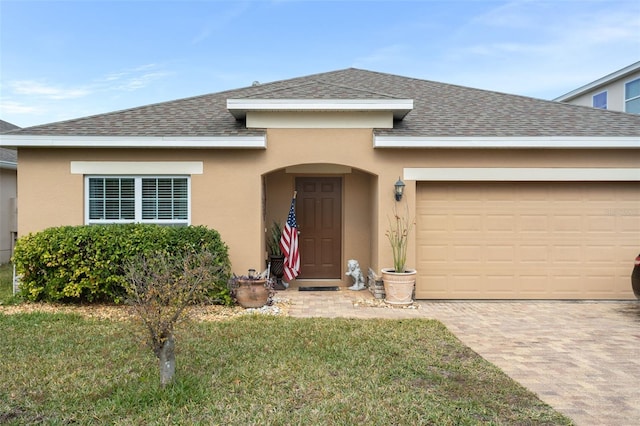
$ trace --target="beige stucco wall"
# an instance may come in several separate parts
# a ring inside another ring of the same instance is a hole
[[[84,219],[84,180],[82,175],[73,175],[70,171],[70,161],[202,161],[204,174],[192,176],[192,225],[204,225],[218,230],[229,247],[234,271],[242,274],[249,268],[262,269],[265,256],[265,230],[273,218],[285,219],[297,173],[287,173],[286,168],[295,165],[341,165],[351,168],[351,172],[343,174],[343,259],[358,258],[363,268],[371,267],[376,271],[391,264],[391,251],[385,237],[387,218],[394,206],[393,185],[406,167],[636,167],[640,162],[640,153],[636,150],[480,150],[458,149],[373,149],[371,129],[272,129],[267,132],[267,150],[171,149],[20,149],[19,192],[19,235],[53,226],[82,224]],[[415,212],[416,182],[404,181],[407,185],[402,203],[408,203],[411,213]],[[416,266],[415,236],[411,237],[407,266]]]

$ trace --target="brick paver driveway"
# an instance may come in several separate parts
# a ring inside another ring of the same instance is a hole
[[[539,395],[541,399],[572,419],[579,425],[640,425],[640,305],[636,302],[536,302],[436,303],[420,302],[423,315],[441,320],[462,341],[486,359],[499,367],[512,378]]]

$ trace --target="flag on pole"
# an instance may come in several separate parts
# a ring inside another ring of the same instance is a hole
[[[288,281],[292,280],[299,274],[300,264],[298,241],[298,235],[295,211],[296,193],[294,193],[291,204],[287,220],[281,236],[280,247],[285,256],[284,263],[284,273]]]

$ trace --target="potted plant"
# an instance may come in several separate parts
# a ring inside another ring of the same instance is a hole
[[[390,304],[401,305],[413,304],[413,296],[415,285],[416,270],[406,268],[406,263],[408,243],[408,238],[414,223],[409,217],[408,206],[405,217],[400,215],[395,207],[393,218],[389,218],[389,228],[386,233],[386,235],[391,245],[393,256],[393,268],[382,268],[382,275],[385,292],[385,302]]]
[[[274,292],[271,280],[265,276],[259,275],[255,276],[255,269],[250,269],[248,275],[237,276],[235,273],[229,281],[229,288],[232,296],[238,304],[245,308],[259,308],[269,303]]]
[[[267,239],[267,246],[268,260],[267,262],[271,264],[271,273],[276,277],[276,281],[274,285],[274,289],[279,290],[283,290],[287,287],[283,283],[282,278],[284,274],[284,255],[280,247],[280,243],[282,235],[283,227],[279,222],[274,221],[270,230],[270,234]]]

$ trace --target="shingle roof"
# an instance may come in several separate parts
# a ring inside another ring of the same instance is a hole
[[[11,123],[4,121],[5,120],[0,120],[0,133],[4,133],[12,130],[19,129],[19,127]]]
[[[12,149],[0,148],[0,163],[7,163],[16,164],[17,162],[17,154],[16,150]]]
[[[19,135],[92,136],[250,136],[264,134],[261,129],[246,129],[243,121],[236,121],[227,109],[226,99],[414,99],[414,109],[391,129],[377,129],[377,135],[448,137],[472,136],[483,137],[563,136],[640,136],[640,115],[609,111],[441,83],[358,69],[350,68],[188,98],[61,122],[27,128],[10,133]]]
[[[4,163],[17,164],[17,154],[16,150],[12,149],[0,148],[0,163]],[[13,130],[19,129],[19,127],[11,123],[7,122],[3,120],[0,120],[0,133],[4,133]]]

